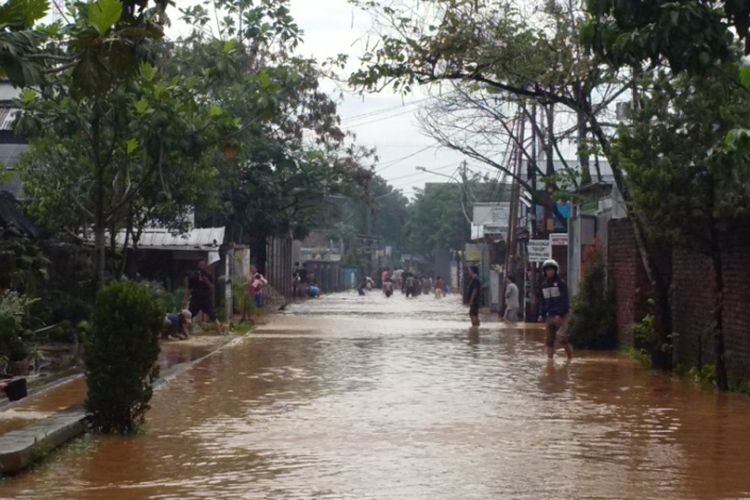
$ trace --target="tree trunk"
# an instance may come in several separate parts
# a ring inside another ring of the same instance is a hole
[[[128,211],[128,216],[124,241],[122,252],[122,264],[120,270],[120,277],[126,275],[128,262],[129,246],[130,237],[132,233],[133,227],[133,218],[132,209]]]
[[[100,150],[100,126],[99,107],[95,106],[96,114],[92,122],[92,146],[94,165],[96,170],[95,183],[96,190],[95,225],[94,229],[95,235],[96,263],[96,286],[97,290],[101,290],[104,286],[105,278],[105,266],[106,252],[105,229],[106,222],[104,206],[104,167],[102,164]]]
[[[105,271],[105,254],[106,250],[105,231],[104,225],[97,223],[94,229],[95,243],[96,267],[96,289],[100,290],[104,287]]]

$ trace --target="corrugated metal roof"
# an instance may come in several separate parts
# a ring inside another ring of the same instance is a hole
[[[204,249],[217,248],[224,243],[225,227],[216,227],[214,228],[196,228],[186,233],[179,234],[171,232],[167,229],[155,228],[144,230],[138,243],[139,248],[166,249],[170,248],[187,250],[194,249]],[[117,236],[117,241],[120,245],[124,244],[125,236],[125,232],[121,231]]]
[[[0,130],[7,131],[14,131],[14,124],[19,111],[19,108],[7,107],[0,107]]]

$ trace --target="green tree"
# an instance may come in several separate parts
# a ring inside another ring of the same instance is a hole
[[[174,73],[194,75],[202,91],[223,108],[230,109],[240,122],[239,132],[232,135],[231,160],[224,163],[219,185],[223,210],[200,217],[206,222],[226,224],[233,240],[248,242],[262,263],[268,236],[293,234],[300,238],[311,227],[326,203],[326,197],[341,191],[343,185],[355,183],[364,184],[369,180],[369,173],[361,168],[370,155],[348,143],[340,128],[335,102],[319,87],[323,72],[314,60],[297,57],[294,52],[301,38],[301,32],[290,15],[288,1],[227,0],[218,2],[208,2],[182,9],[183,19],[195,29],[178,43],[173,65]],[[214,6],[216,14],[210,12]]]
[[[465,242],[469,241],[471,234],[471,226],[462,209],[462,187],[458,184],[437,183],[427,185],[425,189],[417,191],[413,201],[408,207],[409,213],[406,228],[408,236],[408,247],[410,251],[426,256],[432,256],[433,250],[439,248],[462,249]]]
[[[750,53],[750,4],[744,1],[724,0],[660,0],[645,2],[638,0],[587,0],[587,9],[591,16],[582,30],[583,40],[616,67],[626,66],[639,67],[645,62],[657,65],[664,62],[675,72],[687,71],[694,73],[704,72],[716,67],[720,63],[734,60],[737,40],[745,43],[745,52]]]
[[[192,83],[179,80],[167,80],[152,66],[142,63],[138,75],[127,82],[110,89],[105,95],[75,98],[71,72],[61,73],[37,92],[26,91],[22,100],[24,113],[18,129],[30,140],[30,148],[21,165],[26,190],[31,195],[33,212],[50,228],[76,236],[93,231],[98,256],[96,269],[99,285],[104,284],[106,232],[110,235],[109,245],[115,250],[115,235],[125,228],[128,241],[136,240],[145,223],[159,222],[172,226],[179,223],[191,207],[201,204],[211,193],[204,188],[216,174],[209,161],[211,150],[235,124],[220,109],[207,103],[195,92]]]
[[[84,147],[68,142],[67,159],[91,167],[89,195],[94,204],[90,212],[97,251],[96,267],[99,287],[103,285],[105,272],[105,232],[113,215],[108,210],[109,199],[107,189],[114,178],[127,190],[131,187],[127,169],[116,177],[113,171],[124,162],[120,159],[137,150],[137,137],[120,137],[120,130],[126,117],[114,111],[116,105],[125,106],[127,91],[136,78],[144,75],[144,64],[152,55],[151,45],[163,37],[162,24],[167,0],[155,0],[153,8],[148,1],[97,0],[89,2],[71,2],[66,24],[47,30],[43,53],[35,54],[53,80],[42,80],[39,96],[27,91],[23,101],[29,111],[37,113],[39,124],[47,118],[46,126],[52,125],[61,138],[70,138],[77,133],[84,138]],[[56,148],[55,140],[39,128],[39,139],[47,138],[46,144],[38,143],[38,147]],[[73,128],[61,130],[62,123]]]
[[[49,7],[47,0],[9,0],[0,7],[0,69],[5,77],[11,80],[15,85],[24,85],[38,82],[41,78],[42,68],[40,62],[33,59],[44,38],[44,33],[35,28],[35,24],[44,17]]]
[[[724,321],[723,295],[724,291],[723,260],[727,237],[738,223],[750,220],[750,194],[747,190],[750,170],[747,153],[741,153],[748,143],[744,135],[737,132],[737,127],[750,123],[750,108],[747,91],[735,83],[733,67],[726,67],[725,72],[707,76],[672,75],[662,71],[646,83],[642,106],[631,127],[623,128],[617,147],[633,193],[633,207],[644,222],[651,238],[674,246],[696,250],[711,258],[714,284],[713,326],[717,385],[724,390],[728,387],[724,351],[723,325]]]
[[[332,240],[340,241],[344,248],[344,264],[366,269],[370,250],[368,244],[371,237],[378,247],[392,246],[392,259],[397,258],[408,246],[406,221],[409,213],[407,208],[409,201],[401,192],[390,185],[380,176],[374,174],[364,189],[357,185],[344,186],[340,195],[329,196],[327,206],[312,229],[326,232]]]

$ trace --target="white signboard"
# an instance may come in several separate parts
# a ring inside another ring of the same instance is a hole
[[[551,250],[550,241],[548,240],[530,239],[527,244],[529,262],[541,263],[551,258]]]
[[[551,246],[568,246],[568,233],[551,233],[549,236],[549,241]]]
[[[476,240],[484,238],[486,236],[491,236],[495,237],[499,236],[504,237],[507,233],[507,227],[494,226],[484,225],[476,225],[472,224],[471,229],[471,240]]]
[[[473,224],[478,225],[507,227],[510,215],[510,202],[500,202],[496,203],[491,203],[473,204]]]

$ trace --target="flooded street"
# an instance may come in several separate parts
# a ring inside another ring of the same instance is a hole
[[[559,359],[549,366],[543,353],[543,332],[533,325],[526,329],[506,329],[501,323],[484,322],[477,333],[469,330],[467,312],[455,295],[439,301],[425,295],[409,301],[399,294],[388,300],[375,292],[363,298],[353,294],[339,294],[292,306],[236,346],[208,358],[155,394],[144,433],[133,437],[85,437],[56,452],[37,469],[0,483],[0,498],[67,499],[200,498],[361,499],[632,498],[737,498],[750,496],[750,398],[738,395],[719,395],[647,370],[615,355],[579,353],[570,365]]]

